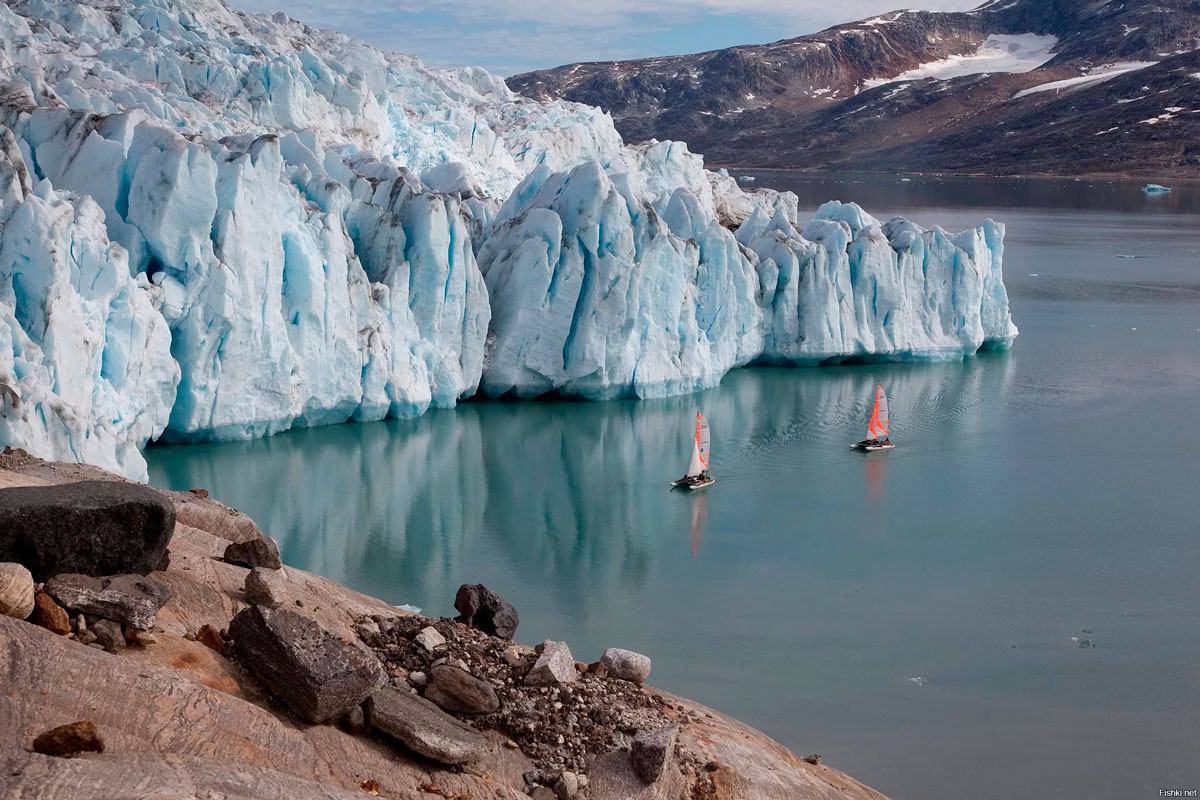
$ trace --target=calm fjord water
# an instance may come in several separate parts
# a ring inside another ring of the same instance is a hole
[[[248,513],[281,542],[285,561],[389,600],[448,615],[459,583],[484,582],[513,601],[522,614],[519,641],[566,638],[579,660],[595,660],[606,646],[626,646],[654,657],[653,683],[718,707],[902,800],[1158,797],[1158,788],[1200,788],[1200,504],[1200,186],[1148,198],[1134,184],[824,177],[758,172],[758,184],[795,190],[808,212],[826,199],[856,200],[882,219],[894,213],[956,231],[989,216],[1008,223],[1005,275],[1020,336],[1013,350],[954,363],[737,371],[711,392],[661,401],[472,403],[417,419],[299,431],[255,442],[150,449],[152,483],[178,489],[199,486]],[[685,468],[694,413],[699,407],[712,421],[714,486],[701,494],[670,493],[666,484]],[[863,434],[876,380],[891,396],[895,451],[864,456],[847,448]]]

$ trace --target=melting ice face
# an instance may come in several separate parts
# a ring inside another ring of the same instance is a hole
[[[757,360],[817,363],[849,357],[960,357],[1014,337],[1002,280],[1003,226],[990,222],[955,236],[899,220],[881,224],[854,205],[830,204],[800,227],[794,195],[762,191],[746,195],[729,175],[712,173],[680,142],[626,146],[598,108],[515,97],[498,78],[476,69],[442,71],[285,18],[244,15],[205,0],[120,4],[104,11],[69,0],[0,6],[0,80],[6,84],[0,136],[0,440],[48,458],[89,461],[133,477],[145,477],[139,446],[156,437],[187,441],[251,438],[301,426],[419,414],[475,393],[531,395],[555,391],[596,398],[677,394],[713,385],[731,368]]]

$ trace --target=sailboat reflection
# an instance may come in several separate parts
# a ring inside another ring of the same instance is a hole
[[[886,483],[888,458],[866,458],[864,462],[864,476],[868,501],[873,505],[881,503],[884,499],[886,492]]]
[[[692,553],[694,558],[698,557],[700,541],[702,537],[706,527],[708,512],[707,508],[708,498],[706,494],[698,497],[693,504],[692,511],[691,534]]]

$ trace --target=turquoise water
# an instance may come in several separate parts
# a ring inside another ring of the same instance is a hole
[[[813,752],[898,800],[1156,797],[1158,788],[1200,788],[1199,739],[1192,726],[1200,711],[1200,481],[1200,191],[1181,186],[1167,198],[1146,198],[1139,185],[827,178],[759,172],[759,184],[796,189],[806,209],[832,197],[858,199],[877,215],[901,214],[956,230],[991,215],[1008,223],[1006,275],[1020,336],[1013,350],[951,364],[745,369],[699,396],[644,402],[473,402],[414,420],[299,431],[256,442],[150,449],[152,483],[173,488],[203,487],[251,515],[281,543],[286,561],[390,600],[449,615],[458,584],[481,581],[511,599],[522,613],[519,641],[565,638],[580,660],[594,660],[606,646],[626,646],[653,656],[653,682],[747,720],[802,754]],[[712,421],[714,486],[699,494],[670,493],[666,484],[685,469],[695,409]],[[863,435],[876,380],[890,392],[896,450],[865,456],[847,448]]]

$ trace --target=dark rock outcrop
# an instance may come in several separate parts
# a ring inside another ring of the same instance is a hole
[[[146,630],[153,628],[156,622],[157,613],[171,598],[171,591],[161,583],[138,575],[117,575],[109,577],[95,578],[81,574],[60,574],[46,582],[44,590],[65,607],[73,611],[88,613]]]
[[[28,568],[36,581],[44,581],[60,573],[78,573],[94,576],[134,573],[143,575],[157,568],[163,560],[175,525],[175,507],[162,493],[143,485],[116,481],[86,481],[53,486],[21,487],[0,490],[0,561],[15,561]]]
[[[282,565],[277,544],[272,538],[265,536],[241,542],[231,543],[224,552],[223,558],[227,562],[253,568],[258,567],[275,570],[281,569]]]
[[[368,725],[395,738],[414,751],[428,758],[447,764],[459,764],[478,759],[487,749],[487,742],[479,732],[455,719],[427,700],[404,690],[386,687],[371,695],[366,706]]]
[[[432,668],[428,674],[424,697],[448,712],[467,714],[488,714],[497,711],[500,706],[499,698],[490,684],[473,676],[468,672],[452,664],[443,664]]]
[[[104,753],[104,743],[93,722],[85,720],[59,726],[44,732],[35,738],[32,745],[35,753],[53,756],[68,756],[86,752]]]
[[[327,632],[311,619],[289,610],[272,610],[256,606],[244,610],[233,618],[230,628],[236,651],[244,664],[266,688],[300,716],[311,722],[320,723],[345,713],[365,699],[386,682],[386,676],[376,656]]]
[[[455,598],[454,605],[461,615],[456,620],[491,635],[506,639],[513,639],[519,623],[519,614],[513,605],[483,585],[464,585],[459,588]]]

